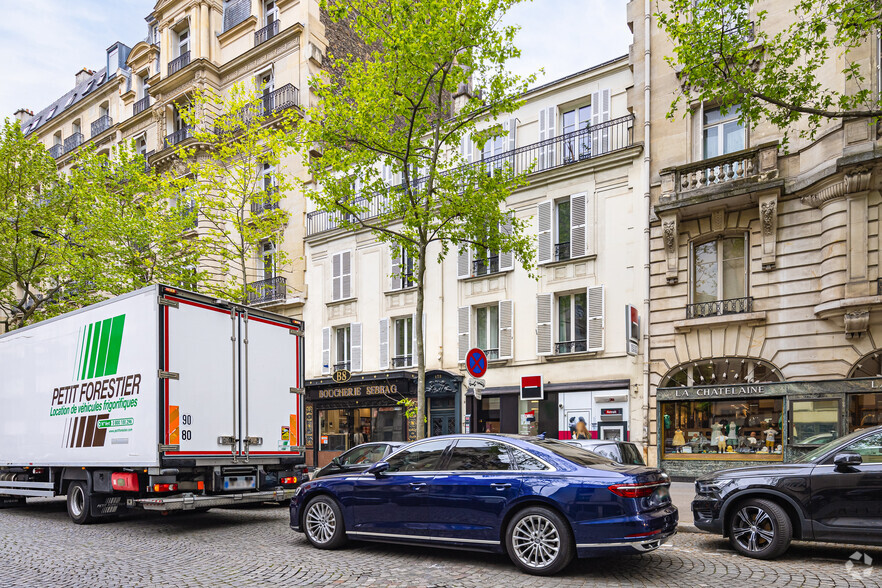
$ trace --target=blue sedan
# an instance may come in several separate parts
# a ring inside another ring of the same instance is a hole
[[[509,435],[475,434],[435,437],[409,444],[360,474],[339,474],[313,480],[299,487],[290,507],[290,525],[317,548],[336,549],[351,539],[486,550],[507,553],[516,566],[530,574],[551,575],[565,568],[575,555],[586,557],[653,551],[677,531],[678,514],[669,497],[668,476],[653,468],[623,465],[559,441]]]

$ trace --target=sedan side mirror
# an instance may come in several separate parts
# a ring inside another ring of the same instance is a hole
[[[844,452],[835,455],[834,460],[835,467],[850,467],[857,466],[862,464],[862,459],[861,455],[855,452]]]
[[[371,465],[364,473],[380,476],[384,472],[388,470],[390,466],[388,462],[384,461],[380,461]]]
[[[334,457],[331,461],[331,465],[332,465],[338,468],[342,468],[343,466],[339,458],[340,457]]]

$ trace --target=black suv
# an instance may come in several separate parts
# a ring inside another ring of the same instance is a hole
[[[817,448],[796,463],[722,470],[699,478],[696,482],[696,496],[692,503],[694,522],[698,528],[728,537],[734,549],[744,555],[761,559],[771,559],[785,553],[792,539],[875,545],[882,545],[882,426],[858,431]]]

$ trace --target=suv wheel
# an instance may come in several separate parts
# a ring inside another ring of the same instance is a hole
[[[733,548],[744,556],[760,559],[773,559],[784,553],[789,547],[792,537],[792,524],[785,510],[775,502],[763,499],[749,499],[738,504],[729,516],[729,541]]]

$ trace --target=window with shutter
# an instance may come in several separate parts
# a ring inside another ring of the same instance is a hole
[[[552,140],[555,136],[556,123],[555,106],[544,108],[539,111],[539,142],[549,141],[540,145],[538,151],[538,171],[549,169],[555,167],[555,146]]]
[[[333,371],[345,369],[348,370],[351,368],[351,330],[350,325],[345,325],[334,329],[335,343],[336,353],[335,358],[335,362],[333,366]]]
[[[499,359],[511,359],[513,356],[513,300],[504,300],[499,302]]]
[[[466,356],[470,348],[470,317],[471,307],[467,306],[458,308],[458,361],[462,363],[466,361]]]
[[[581,257],[586,255],[586,244],[587,240],[586,225],[586,205],[587,193],[580,193],[570,196],[570,257]]]
[[[552,221],[553,205],[552,201],[546,201],[538,204],[537,209],[537,223],[538,227],[537,244],[537,262],[541,264],[551,262],[553,258],[552,251]]]
[[[591,127],[599,125],[610,120],[610,89],[604,89],[600,91],[592,93],[591,118]],[[592,133],[592,154],[596,156],[610,151],[609,136],[609,128],[604,127]]]
[[[510,251],[506,252],[499,252],[498,257],[498,267],[499,271],[510,271],[514,269],[514,253]],[[500,225],[500,230],[501,234],[507,237],[511,236],[513,231],[513,227],[510,219],[508,219]]]
[[[602,351],[604,348],[604,285],[588,288],[588,351]]]
[[[389,347],[389,333],[390,321],[387,317],[380,320],[379,329],[379,370],[389,369],[390,358]]]
[[[323,375],[331,373],[331,361],[330,357],[331,347],[331,327],[326,327],[321,329],[322,343],[322,361],[321,372]]]
[[[352,323],[350,326],[350,333],[351,337],[350,346],[350,371],[354,372],[358,372],[362,371],[362,323]]]
[[[557,296],[557,341],[555,345],[555,354],[563,354],[581,352],[585,352],[588,346],[587,325],[587,295],[585,291],[571,294],[564,294]]]
[[[471,251],[469,247],[464,247],[460,249],[457,260],[457,275],[458,279],[463,279],[471,276]]]
[[[483,350],[488,360],[495,360],[500,358],[500,342],[499,337],[500,335],[499,304],[494,304],[489,306],[483,306],[475,308],[476,328],[476,346]]]
[[[550,355],[553,353],[552,344],[552,312],[553,294],[539,294],[537,297],[537,355]]]
[[[398,368],[412,367],[413,363],[414,341],[414,320],[413,315],[397,318],[392,321],[394,340],[394,349],[392,359],[392,368]]]
[[[344,300],[352,297],[352,282],[351,251],[345,251],[332,255],[332,301]]]

